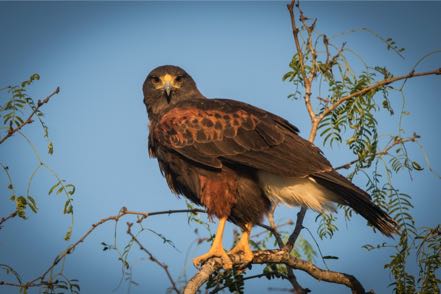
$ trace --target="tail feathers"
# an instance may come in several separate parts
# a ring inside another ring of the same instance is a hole
[[[352,208],[358,213],[368,220],[368,222],[378,229],[385,235],[390,237],[399,231],[399,226],[386,212],[372,202],[369,195],[364,191],[339,174],[335,171],[331,171],[331,172],[316,174],[312,176],[317,182],[336,194],[339,195],[339,203],[346,205]]]

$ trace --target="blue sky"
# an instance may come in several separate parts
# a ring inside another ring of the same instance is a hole
[[[241,100],[269,110],[288,119],[301,129],[301,134],[306,137],[309,130],[309,121],[302,102],[286,99],[293,87],[281,79],[294,52],[288,13],[284,2],[117,2],[13,3],[0,2],[0,70],[0,86],[18,83],[37,71],[43,78],[32,86],[31,94],[36,98],[44,97],[59,85],[62,92],[43,108],[55,147],[54,156],[45,155],[46,147],[36,123],[24,130],[41,152],[44,160],[64,178],[78,187],[75,196],[75,225],[72,240],[79,238],[90,225],[100,219],[116,213],[123,206],[133,210],[150,211],[185,208],[185,202],[171,194],[157,167],[156,161],[147,157],[147,116],[142,100],[141,87],[147,73],[157,65],[174,64],[183,67],[193,76],[202,93],[209,97],[226,97]],[[419,58],[432,50],[441,48],[441,2],[304,2],[305,14],[319,18],[318,29],[330,35],[353,28],[368,27],[386,37],[393,37],[398,44],[407,49],[405,61],[385,50],[385,46],[366,33],[341,36],[370,63],[388,65],[395,74],[408,72]],[[10,264],[27,279],[37,276],[48,266],[54,256],[70,244],[62,239],[70,220],[62,214],[63,198],[46,195],[49,188],[55,181],[46,171],[36,175],[31,191],[38,201],[40,211],[25,221],[15,219],[0,231],[0,263]],[[386,239],[371,231],[359,216],[349,223],[341,222],[340,230],[332,240],[319,241],[324,254],[340,256],[340,260],[327,263],[332,269],[352,273],[369,289],[373,288],[379,293],[389,293],[390,276],[383,268],[390,251],[366,252],[360,247],[367,243],[380,243]],[[66,260],[65,271],[69,277],[79,279],[83,293],[109,293],[116,288],[121,276],[121,267],[114,253],[102,252],[100,242],[112,243],[114,225],[106,225],[97,231]],[[407,86],[408,108],[412,115],[405,120],[405,129],[419,133],[434,169],[440,172],[439,138],[440,76],[409,81]],[[174,242],[179,251],[166,246],[153,234],[147,232],[139,239],[159,258],[170,265],[171,272],[176,277],[182,273],[187,251],[191,258],[207,251],[208,245],[190,247],[195,237],[193,230],[198,226],[188,225],[185,215],[151,217],[144,225],[163,234]],[[415,213],[419,226],[440,224],[440,180],[426,170],[411,180],[404,174],[398,175],[396,184],[414,197]],[[15,136],[1,146],[0,162],[8,165],[19,190],[24,194],[27,181],[36,163],[30,148],[22,138]],[[134,265],[133,276],[140,285],[132,289],[132,293],[163,293],[169,285],[164,274],[156,265],[146,261],[142,254],[135,249],[130,258]],[[336,293],[349,292],[346,288],[318,282],[298,273],[302,285],[318,292]],[[246,290],[252,293],[267,291],[267,287],[289,287],[286,281],[253,280],[246,284]],[[324,152],[331,162],[337,165],[352,159],[345,150],[325,148]],[[2,176],[0,182],[3,199],[0,206],[0,215],[4,215],[14,207],[7,199],[6,179]],[[419,71],[441,67],[441,55],[435,55],[420,65]],[[279,208],[276,217],[280,221],[295,217],[296,209]],[[121,248],[126,240],[124,222],[118,224]],[[315,232],[314,213],[309,213],[305,225]],[[228,225],[223,243],[229,247],[233,225]],[[418,147],[410,147],[411,154],[420,162],[424,161]],[[378,123],[387,131],[391,130],[391,122],[382,118]],[[114,292],[125,293],[128,285],[123,285]],[[1,293],[16,293],[13,289],[2,288]],[[196,270],[187,264],[188,276]]]

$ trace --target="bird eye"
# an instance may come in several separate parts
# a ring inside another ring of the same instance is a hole
[[[160,78],[156,76],[152,76],[151,78],[150,76],[150,80],[154,83],[159,83],[160,82]]]
[[[175,81],[177,82],[181,82],[182,81],[184,77],[180,75],[178,75],[177,77],[176,75]]]

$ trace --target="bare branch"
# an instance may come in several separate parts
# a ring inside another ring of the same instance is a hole
[[[416,77],[432,75],[441,75],[441,68],[431,71],[421,72],[415,72],[413,71],[407,74],[386,79],[377,82],[360,90],[340,98],[340,99],[325,109],[318,117],[318,121],[320,121],[329,114],[333,111],[340,105],[346,101],[356,97],[361,96],[369,92],[398,81]]]
[[[300,210],[297,215],[296,225],[294,231],[293,231],[284,247],[284,251],[291,252],[298,237],[300,233],[300,232],[303,228],[303,222],[307,209],[306,207],[302,206]]]
[[[297,29],[295,18],[294,11],[295,0],[292,0],[290,4],[286,5],[289,12],[291,21],[292,31],[293,36],[298,55],[299,55],[299,61],[301,68],[301,73],[304,81],[306,81],[307,77],[305,68],[303,52],[300,44],[298,35],[299,31],[298,27]]]
[[[140,222],[145,219],[151,216],[160,215],[169,215],[179,213],[204,213],[207,211],[200,209],[190,209],[172,210],[168,210],[153,212],[145,212],[131,211],[126,209],[128,208],[123,207],[118,214],[104,218],[93,224],[91,226],[78,240],[56,256],[54,260],[47,270],[37,277],[25,283],[17,284],[6,282],[1,282],[0,280],[0,285],[6,285],[13,286],[21,288],[26,289],[33,287],[38,287],[46,283],[45,278],[65,257],[73,252],[79,244],[80,244],[98,227],[110,221],[119,221],[123,217],[129,215],[134,215],[138,216],[137,222]]]
[[[176,284],[171,275],[168,269],[168,265],[159,261],[153,254],[144,247],[131,231],[131,226],[132,228],[133,223],[127,222],[127,234],[129,234],[134,242],[139,246],[140,250],[144,251],[149,257],[150,260],[155,263],[159,265],[165,272],[171,284],[171,289],[178,294],[180,294],[180,292],[176,285]]]
[[[14,211],[8,215],[4,217],[1,217],[0,220],[0,228],[1,230],[1,225],[10,219],[15,217],[19,214],[18,213],[17,211]]]
[[[302,270],[318,280],[344,285],[351,289],[353,293],[362,294],[366,293],[360,282],[353,276],[348,274],[322,269],[314,265],[313,263],[302,260],[290,255],[289,253],[284,250],[263,250],[254,252],[254,256],[252,264],[266,264],[270,263],[279,264],[284,264],[295,269]],[[193,276],[187,284],[184,290],[184,294],[191,294],[196,293],[201,286],[207,281],[210,275],[222,268],[222,261],[218,258],[212,258],[205,263],[200,270],[200,271]],[[231,255],[230,258],[232,259],[234,266],[241,268],[248,265],[242,261],[241,255]]]
[[[295,0],[292,0],[290,4],[287,5],[288,10],[290,15],[292,30],[293,35],[297,52],[299,57],[299,61],[301,69],[300,69],[305,88],[305,95],[304,99],[307,110],[311,120],[314,123],[316,120],[316,115],[312,107],[311,100],[310,101],[311,93],[311,86],[312,80],[315,75],[313,73],[310,79],[307,75],[305,65],[305,60],[301,46],[299,40],[299,35],[298,37],[299,30],[296,24],[294,10]]]
[[[300,19],[303,25],[303,26],[306,30],[308,36],[307,37],[306,44],[308,48],[309,52],[311,56],[311,67],[309,79],[310,84],[312,84],[312,82],[316,76],[318,64],[317,66],[317,53],[315,48],[313,44],[313,34],[317,21],[315,18],[311,25],[308,25],[307,21],[308,19],[304,14],[302,8],[301,10],[300,4],[297,5],[300,15]]]
[[[281,237],[276,224],[274,220],[274,214],[276,206],[273,206],[271,210],[268,214],[268,220],[274,236],[279,247],[282,248],[284,245],[283,241]]]
[[[257,224],[257,226],[259,226],[265,229],[266,231],[262,231],[254,234],[250,237],[252,238],[257,238],[262,235],[268,233],[268,231],[271,232],[272,234],[276,234],[274,233],[281,235],[278,233],[278,229],[283,227],[290,226],[294,224],[292,220],[289,219],[289,220],[285,222],[280,224],[276,224],[277,231],[273,231],[275,230],[269,226],[262,224]],[[283,242],[282,243],[283,245]]]
[[[290,282],[296,294],[300,294],[309,293],[308,289],[304,289],[298,282],[292,268],[287,265],[286,264],[287,271],[287,275],[286,279]],[[274,214],[276,206],[273,206],[273,207],[269,214],[268,215],[268,220],[271,227],[277,234],[274,234],[275,237],[277,242],[280,249],[284,249],[284,244],[282,238],[281,240],[280,234],[278,231],[278,227],[275,222],[274,219]]]
[[[52,97],[60,92],[60,88],[58,86],[51,94],[44,99],[42,100],[38,100],[37,105],[33,111],[30,115],[25,121],[15,128],[11,128],[9,129],[7,134],[0,140],[0,144],[4,143],[6,140],[18,131],[22,129],[24,126],[33,122],[32,118],[44,104],[48,103]]]
[[[306,288],[303,288],[298,282],[293,270],[293,268],[288,265],[286,265],[287,269],[287,274],[288,274],[287,278],[288,280],[291,284],[294,290],[294,293],[297,294],[305,294],[311,292],[310,289]]]

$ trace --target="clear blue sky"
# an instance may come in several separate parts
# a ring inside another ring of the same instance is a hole
[[[44,158],[63,178],[76,184],[74,241],[98,219],[117,213],[123,205],[132,210],[151,211],[184,208],[186,202],[173,196],[159,172],[156,161],[147,157],[147,116],[142,100],[141,87],[147,73],[157,65],[174,64],[183,67],[193,76],[203,94],[209,97],[228,97],[251,103],[285,117],[300,128],[303,136],[308,136],[309,122],[302,102],[286,99],[293,87],[281,79],[294,52],[288,13],[284,2],[227,2],[71,3],[2,3],[0,7],[0,86],[14,84],[37,72],[43,78],[32,86],[31,92],[35,98],[43,97],[59,85],[62,91],[44,109],[51,136],[55,144],[55,154],[51,157],[45,154],[45,146],[36,124],[26,128],[25,133],[34,139]],[[368,27],[387,37],[393,37],[399,45],[407,49],[405,61],[385,50],[384,45],[368,34],[360,33],[347,37],[350,46],[363,54],[370,63],[390,66],[393,73],[407,73],[420,56],[441,47],[441,2],[304,2],[305,14],[319,19],[319,30],[330,35],[353,28]],[[26,221],[15,219],[0,231],[0,262],[12,265],[28,279],[38,275],[49,265],[55,255],[71,243],[62,240],[70,219],[62,215],[63,199],[46,195],[54,180],[46,172],[37,175],[31,190],[41,209]],[[378,293],[389,293],[390,275],[382,268],[389,255],[388,251],[366,252],[360,247],[367,243],[384,242],[384,238],[368,229],[361,217],[356,217],[349,224],[342,223],[334,239],[320,242],[323,254],[340,256],[340,260],[327,263],[333,269],[354,274],[369,289],[373,288]],[[121,276],[121,268],[114,254],[101,251],[100,242],[112,243],[114,225],[106,225],[97,231],[66,260],[65,269],[69,277],[79,279],[83,293],[109,293],[117,286]],[[440,94],[440,76],[409,81],[407,91],[410,117],[406,118],[405,127],[420,134],[435,170],[441,171],[439,124]],[[153,234],[147,232],[139,239],[159,258],[170,265],[171,273],[176,277],[183,271],[186,252],[193,240],[195,225],[188,226],[185,215],[155,217],[145,222],[145,226],[162,233],[174,242],[179,252],[165,245]],[[397,178],[397,186],[414,196],[415,212],[419,226],[440,224],[440,180],[425,170],[411,181],[404,173]],[[15,136],[1,147],[0,162],[8,165],[21,193],[25,193],[25,185],[36,163],[31,151],[22,138]],[[139,286],[132,289],[133,293],[163,293],[168,285],[165,274],[155,265],[147,261],[137,249],[130,258],[134,266],[133,276]],[[300,283],[318,293],[350,293],[346,288],[315,281],[299,273]],[[289,287],[286,281],[253,280],[245,285],[249,293],[266,292],[269,287]],[[336,165],[352,159],[345,151],[326,148],[324,153]],[[6,179],[2,176],[0,180],[2,195],[0,216],[14,209],[7,199]],[[441,56],[437,55],[420,65],[419,70],[441,67]],[[280,208],[276,217],[279,221],[295,217],[297,209]],[[208,250],[208,244],[188,251],[191,258]],[[304,224],[315,232],[314,214],[310,213]],[[226,229],[224,244],[230,247],[232,226]],[[411,154],[420,162],[424,162],[418,148],[410,148]],[[120,224],[121,241],[126,240],[124,222]],[[390,122],[379,120],[380,125],[390,130]],[[0,288],[1,293],[16,293],[14,289]],[[114,292],[124,293],[128,287],[124,284]],[[188,276],[196,270],[187,264]]]

